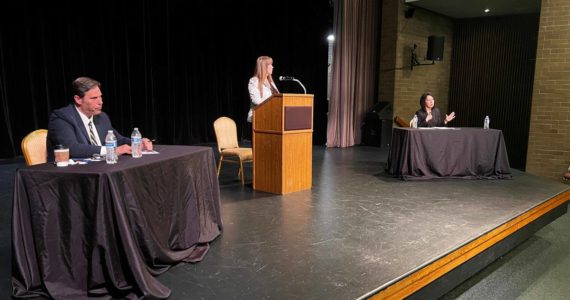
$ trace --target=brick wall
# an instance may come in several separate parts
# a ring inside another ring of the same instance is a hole
[[[398,27],[397,16],[403,13],[399,4],[399,1],[382,1],[382,16],[380,50],[380,56],[379,63],[380,63],[378,96],[380,101],[386,101],[393,102],[394,98],[394,91],[396,52]]]
[[[541,10],[536,62],[529,137],[526,171],[537,175],[554,179],[559,179],[561,174],[567,169],[570,162],[570,0],[543,0]]]
[[[447,112],[448,100],[450,64],[452,51],[453,23],[450,18],[417,8],[412,18],[404,18],[405,5],[397,0],[388,0],[383,2],[382,30],[379,93],[380,101],[393,101],[394,116],[400,116],[409,121],[419,106],[419,99],[422,93],[429,91],[434,95],[437,107],[445,113]],[[424,60],[427,50],[427,41],[429,35],[445,36],[443,61],[427,66],[417,66],[410,70],[412,45],[417,44],[416,53],[420,63],[432,63]]]

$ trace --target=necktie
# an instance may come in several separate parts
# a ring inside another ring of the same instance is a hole
[[[99,145],[99,143],[98,143],[94,133],[93,125],[92,121],[89,121],[88,125],[89,127],[89,135],[90,141],[92,145]]]

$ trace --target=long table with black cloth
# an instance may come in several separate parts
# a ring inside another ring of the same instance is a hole
[[[469,128],[459,128],[445,127],[443,128],[394,128],[386,169],[387,173],[405,180],[415,180],[439,178],[492,179],[510,179],[511,175],[507,151],[501,130],[495,129]]]
[[[212,148],[207,147],[159,145],[154,148],[160,153],[136,158],[124,155],[120,156],[117,164],[109,165],[103,161],[59,168],[49,163],[18,169],[15,178],[12,227],[12,275],[13,297],[23,298],[37,295],[56,299],[169,298],[171,291],[154,277],[180,262],[198,262],[207,254],[210,242],[221,234],[220,194]]]

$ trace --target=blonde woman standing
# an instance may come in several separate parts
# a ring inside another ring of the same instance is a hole
[[[251,77],[248,84],[248,88],[251,102],[250,109],[248,113],[247,122],[252,123],[253,107],[262,103],[274,94],[278,94],[279,92],[272,78],[273,66],[273,59],[268,56],[261,56],[257,58],[256,65],[253,77]]]
[[[261,56],[257,58],[254,74],[250,79],[248,85],[248,89],[250,97],[250,109],[247,118],[247,127],[244,133],[246,139],[251,141],[252,133],[252,126],[253,108],[265,101],[274,94],[278,94],[279,92],[272,78],[273,66],[273,59],[268,56]]]

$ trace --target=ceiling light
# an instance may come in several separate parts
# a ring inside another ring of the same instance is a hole
[[[483,11],[486,13],[489,13],[490,11],[491,10],[487,8]]]

